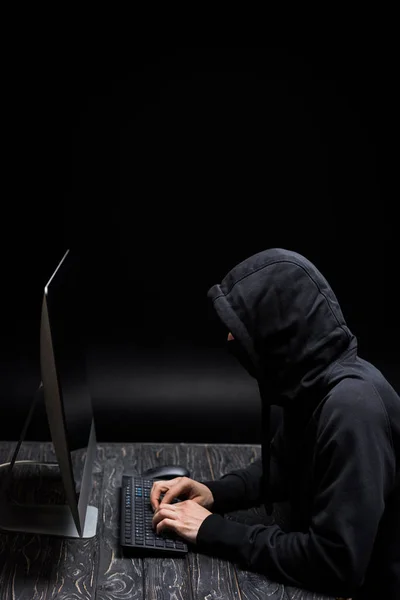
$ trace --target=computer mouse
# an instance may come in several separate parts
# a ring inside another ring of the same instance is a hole
[[[151,468],[142,473],[142,476],[152,479],[160,479],[164,480],[171,479],[177,477],[190,477],[190,472],[186,468],[176,465],[163,465],[157,467]]]

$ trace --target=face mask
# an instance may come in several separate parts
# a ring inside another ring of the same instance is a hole
[[[245,350],[238,341],[235,339],[227,341],[227,349],[230,354],[234,356],[248,373],[253,377],[257,379],[257,372],[250,358]]]

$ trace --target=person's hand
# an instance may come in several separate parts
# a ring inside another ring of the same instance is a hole
[[[199,529],[204,520],[212,513],[202,506],[197,502],[193,500],[188,500],[174,504],[169,504],[161,503],[153,516],[153,524],[158,535],[164,532],[168,535],[168,531],[172,531],[188,542],[195,544]]]
[[[170,504],[175,498],[191,500],[207,509],[211,509],[214,499],[211,490],[205,485],[186,477],[179,477],[169,480],[156,481],[153,485],[150,495],[150,500],[153,510],[157,510],[160,505],[160,495],[165,494],[162,500],[162,504]]]

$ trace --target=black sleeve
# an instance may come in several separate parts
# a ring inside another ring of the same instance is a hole
[[[233,471],[227,474],[217,481],[202,481],[211,491],[214,498],[213,512],[221,513],[244,509],[257,506],[266,501],[260,489],[262,473],[262,466],[261,459],[257,459],[246,468]],[[285,466],[282,458],[283,450],[282,434],[279,430],[271,442],[270,475],[270,490],[271,496],[268,500],[272,502],[284,501],[288,499],[288,492]]]
[[[365,398],[354,396],[332,406],[319,426],[314,466],[315,488],[311,519],[308,531],[284,533],[277,525],[267,527],[262,525],[249,526],[227,520],[216,513],[207,517],[199,529],[197,540],[200,550],[237,561],[278,581],[284,581],[296,586],[342,596],[352,596],[364,579],[385,505],[385,497],[395,478],[395,460],[386,413],[379,401],[369,406]]]

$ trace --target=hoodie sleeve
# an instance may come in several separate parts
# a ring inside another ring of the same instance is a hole
[[[385,499],[391,479],[395,477],[394,453],[391,444],[389,427],[383,406],[376,402],[371,409],[363,397],[355,395],[332,404],[319,425],[314,468],[315,487],[312,515],[308,531],[285,533],[277,526],[247,525],[226,520],[216,513],[207,517],[200,527],[197,538],[199,549],[243,564],[247,568],[258,571],[277,581],[285,581],[293,585],[349,597],[362,584],[371,555],[380,520],[384,511]]]
[[[261,490],[262,464],[261,459],[257,459],[246,468],[233,471],[215,481],[207,481],[201,482],[211,489],[214,499],[213,512],[222,513],[254,507],[266,502]],[[270,496],[269,501],[274,502],[284,501],[288,499],[288,489],[285,465],[282,459],[282,438],[278,432],[271,442],[270,449]]]

